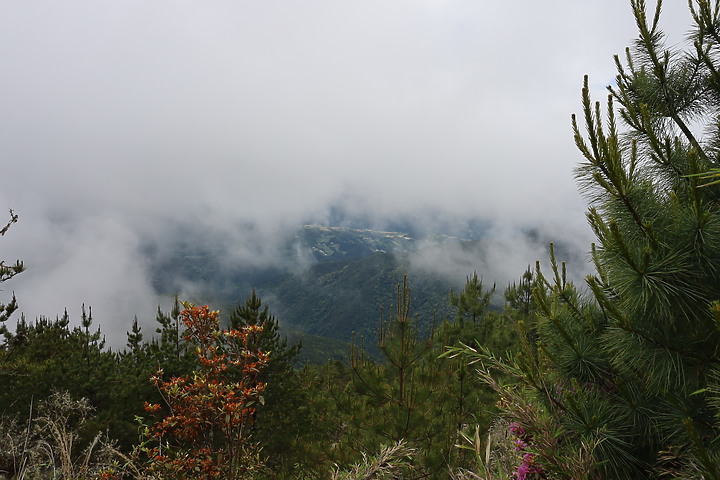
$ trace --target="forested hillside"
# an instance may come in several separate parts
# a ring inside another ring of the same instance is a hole
[[[84,311],[75,328],[67,314],[54,319],[18,320],[13,329],[5,329],[0,380],[5,387],[0,395],[3,434],[8,443],[0,453],[0,470],[10,475],[41,478],[49,474],[47,458],[60,460],[63,478],[210,478],[226,474],[233,478],[326,478],[337,465],[348,469],[366,453],[388,447],[399,462],[411,452],[417,459],[401,468],[416,475],[445,478],[447,466],[470,466],[473,458],[454,448],[458,427],[471,434],[475,424],[486,430],[492,421],[493,395],[462,362],[440,357],[446,345],[479,340],[502,351],[514,348],[513,318],[528,315],[512,309],[503,314],[489,307],[490,293],[475,275],[453,298],[452,316],[437,324],[412,310],[409,281],[392,286],[388,296],[393,298],[375,318],[377,329],[372,341],[357,337],[344,350],[341,361],[296,367],[304,346],[286,340],[273,313],[256,293],[227,311],[229,325],[209,308],[177,303],[170,312],[157,311],[155,332],[142,330],[136,320],[128,328],[126,348],[119,352],[107,349],[90,310]]]
[[[460,238],[441,234],[416,236],[408,233],[307,225],[288,239],[276,262],[264,268],[226,261],[222,251],[197,247],[208,244],[198,239],[197,243],[181,244],[161,257],[150,252],[158,293],[169,296],[177,295],[187,283],[193,283],[193,300],[214,305],[224,311],[243,301],[248,292],[255,289],[271,304],[284,329],[292,336],[302,335],[324,337],[348,343],[354,335],[366,338],[371,345],[375,343],[380,311],[393,303],[395,286],[409,273],[413,294],[413,310],[420,316],[422,328],[426,330],[453,314],[448,302],[449,291],[461,288],[466,277],[488,260],[483,238]],[[451,278],[434,270],[413,268],[413,255],[428,247],[441,252],[444,246],[464,251],[466,256],[474,261],[468,268]],[[547,245],[533,231],[522,233],[526,242]],[[500,309],[502,301],[498,294],[493,300],[493,307]]]

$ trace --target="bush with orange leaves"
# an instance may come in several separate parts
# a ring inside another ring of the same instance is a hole
[[[255,418],[255,406],[263,401],[261,394],[266,386],[256,379],[267,363],[269,352],[252,351],[248,347],[249,337],[260,332],[263,327],[255,326],[224,330],[219,325],[219,312],[210,310],[207,306],[195,306],[184,302],[185,309],[180,315],[186,328],[184,339],[196,347],[198,369],[191,375],[164,379],[162,369],[152,378],[167,405],[145,403],[146,411],[162,416],[157,422],[144,429],[145,441],[140,449],[147,457],[146,472],[151,478],[194,479],[235,479],[250,478],[262,465],[257,447],[251,440],[249,430]]]

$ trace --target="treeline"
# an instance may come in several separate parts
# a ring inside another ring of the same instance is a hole
[[[330,478],[388,447],[412,456],[400,463],[407,478],[447,478],[450,470],[474,465],[474,455],[456,447],[463,435],[472,436],[477,428],[486,432],[495,417],[497,397],[462,360],[441,357],[447,345],[483,343],[498,352],[514,348],[517,338],[513,325],[530,316],[512,307],[503,312],[488,309],[490,294],[476,275],[469,278],[464,291],[450,296],[457,308],[457,318],[447,319],[431,331],[420,332],[418,317],[412,314],[408,281],[398,286],[397,303],[378,320],[380,360],[368,354],[361,342],[351,344],[347,362],[331,361],[323,365],[292,366],[301,346],[287,344],[278,331],[278,322],[255,292],[222,323],[217,313],[176,302],[170,312],[157,311],[153,335],[143,332],[136,317],[127,334],[127,346],[121,351],[108,350],[89,310],[84,309],[78,326],[71,328],[68,315],[28,322],[21,318],[13,330],[4,329],[4,341],[0,353],[0,394],[1,430],[6,446],[0,449],[0,472],[11,478],[46,478],[62,471],[63,478],[228,478]],[[512,301],[531,289],[529,277],[519,286],[509,288],[506,294]],[[221,456],[235,442],[233,460]],[[48,422],[64,426],[59,434],[47,427]],[[231,416],[238,423],[228,432]]]

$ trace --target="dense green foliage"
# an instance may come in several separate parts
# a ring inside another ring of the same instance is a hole
[[[266,385],[263,395],[263,404],[257,411],[253,433],[254,439],[259,442],[267,459],[267,466],[274,470],[291,470],[296,463],[302,462],[306,454],[305,435],[311,425],[311,417],[307,411],[309,407],[308,394],[302,387],[299,374],[294,367],[294,361],[301,349],[301,344],[288,345],[288,341],[280,336],[278,320],[269,312],[269,307],[264,304],[254,289],[244,304],[236,307],[230,314],[230,327],[240,329],[249,326],[259,326],[263,328],[259,334],[251,335],[249,339],[249,350],[267,352],[269,355],[267,364],[258,377],[259,381]]]
[[[258,327],[245,335],[242,345],[232,346],[232,338],[222,349],[267,353],[267,363],[254,380],[265,386],[251,416],[245,422],[245,433],[258,447],[264,466],[253,475],[264,478],[327,478],[337,465],[349,469],[356,461],[401,442],[414,453],[404,469],[415,477],[445,478],[450,467],[472,463],[455,448],[458,429],[487,428],[491,421],[496,396],[480,385],[464,363],[441,357],[445,345],[479,341],[500,350],[512,347],[508,316],[492,310],[471,323],[446,319],[435,329],[420,328],[419,317],[410,315],[410,290],[407,284],[398,291],[397,303],[387,305],[394,314],[380,317],[379,340],[374,350],[382,353],[380,358],[367,354],[361,345],[353,344],[347,363],[331,361],[323,365],[308,365],[298,369],[293,362],[301,350],[300,344],[289,345],[281,335],[278,322],[255,291],[229,314],[228,328],[235,330]],[[0,354],[0,411],[5,425],[0,433],[21,443],[22,425],[39,421],[34,404],[62,392],[64,403],[83,402],[83,422],[77,425],[76,441],[66,455],[80,458],[85,447],[94,446],[100,431],[119,441],[114,446],[119,457],[133,460],[133,467],[115,471],[131,477],[142,471],[141,457],[135,455],[150,450],[139,443],[137,417],[146,425],[149,420],[146,405],[160,405],[171,391],[161,392],[151,381],[161,370],[169,388],[181,379],[203,378],[195,347],[189,341],[178,300],[170,312],[157,311],[155,334],[146,336],[135,317],[127,333],[127,347],[120,353],[105,348],[101,330],[95,328],[91,311],[84,309],[76,328],[67,313],[52,320],[43,317],[31,323],[21,317],[12,332],[7,328]],[[31,453],[16,449],[0,454],[0,470],[18,473],[18,462]],[[240,382],[245,374],[230,368],[224,378],[231,382]],[[161,471],[154,461],[154,471]]]
[[[278,315],[290,324],[315,334],[348,341],[352,335],[363,336],[374,344],[376,337],[376,318],[381,308],[394,302],[395,287],[409,267],[408,258],[400,253],[375,252],[361,258],[341,261],[330,261],[316,264],[300,274],[286,274],[276,279],[272,285],[262,284],[257,287],[260,291],[268,293],[279,302]],[[450,310],[446,298],[448,288],[445,283],[429,275],[421,276],[413,277],[414,310],[422,314],[423,328],[429,328],[434,314],[441,316]]]
[[[525,455],[517,471],[520,479],[531,473],[553,478],[720,478],[720,462],[718,393],[720,276],[720,191],[716,185],[703,185],[704,173],[718,167],[719,153],[718,101],[720,97],[719,50],[720,3],[701,0],[689,3],[694,21],[689,51],[670,51],[659,26],[661,2],[649,17],[644,0],[631,1],[640,36],[623,60],[616,58],[618,73],[603,117],[600,104],[591,101],[586,77],[582,95],[584,134],[573,116],[574,139],[584,158],[576,175],[591,204],[587,217],[598,240],[592,251],[597,273],[587,278],[588,294],[584,295],[564,277],[564,265],[558,265],[551,254],[550,277],[538,268],[534,298],[538,322],[524,353],[505,363],[483,348],[464,349],[471,358],[485,360],[499,371],[516,377],[513,388],[500,387],[491,371],[484,378],[503,395],[504,414],[511,419]],[[621,132],[616,123],[616,104],[625,129]],[[522,283],[514,298],[522,299]]]
[[[450,293],[450,304],[457,308],[457,316],[460,323],[463,323],[465,318],[469,318],[475,323],[484,316],[486,310],[490,304],[492,297],[495,292],[495,286],[486,292],[483,287],[483,281],[478,276],[476,271],[473,276],[468,278],[464,289],[461,293],[455,294],[452,290]]]

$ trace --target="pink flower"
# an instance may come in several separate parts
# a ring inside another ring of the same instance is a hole
[[[542,469],[534,462],[534,454],[528,453],[523,456],[523,462],[518,466],[517,471],[515,476],[516,480],[528,480],[531,478],[530,475],[538,473],[542,473]]]
[[[526,432],[522,426],[516,422],[512,422],[509,426],[509,431],[514,435],[520,437],[524,436]]]

